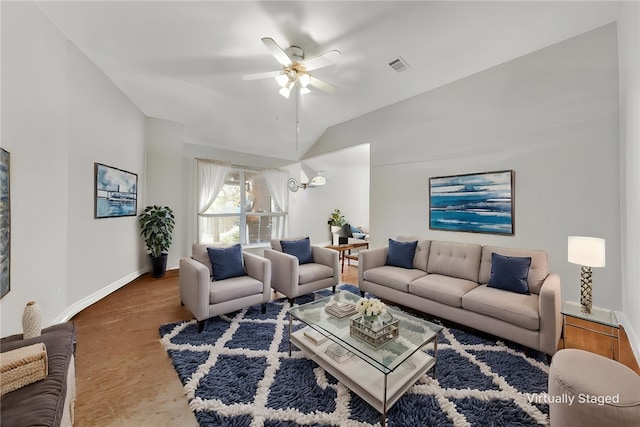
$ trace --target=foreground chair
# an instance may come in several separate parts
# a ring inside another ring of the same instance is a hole
[[[192,258],[181,258],[179,276],[181,301],[194,315],[198,323],[198,331],[202,332],[204,325],[204,320],[257,304],[262,304],[262,312],[266,313],[266,303],[270,300],[271,282],[271,264],[269,260],[247,252],[242,252],[244,275],[218,280],[213,280],[213,268],[206,244],[193,244],[192,249]]]
[[[549,370],[548,388],[549,392],[549,414],[551,427],[628,426],[638,426],[640,422],[640,377],[632,370],[618,362],[596,354],[576,349],[564,349],[557,352],[553,357]]]
[[[288,298],[290,305],[293,305],[295,298],[299,296],[308,294],[314,291],[332,286],[334,292],[339,280],[339,255],[337,251],[317,246],[311,246],[307,238],[301,238],[293,239],[289,238],[284,240],[275,239],[271,240],[272,249],[265,249],[264,257],[272,261],[272,287],[277,291],[283,294]],[[309,246],[311,259],[301,262],[298,256],[283,252],[282,241],[287,242],[303,242],[302,246]]]

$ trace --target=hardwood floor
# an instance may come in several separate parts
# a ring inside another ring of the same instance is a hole
[[[195,417],[189,408],[179,379],[159,339],[158,328],[162,324],[190,319],[193,315],[180,302],[177,269],[160,279],[155,279],[148,275],[142,276],[77,314],[72,320],[76,326],[77,343],[76,360],[77,394],[75,409],[75,426],[198,426]],[[620,361],[640,374],[640,370],[632,352],[625,334],[621,331]],[[357,266],[346,266],[340,282],[357,284]],[[581,337],[584,342],[598,346],[593,337]]]

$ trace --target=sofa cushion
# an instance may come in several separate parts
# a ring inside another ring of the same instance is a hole
[[[519,294],[489,287],[485,285],[481,285],[465,294],[462,298],[462,307],[467,310],[491,317],[496,318],[523,328],[535,331],[539,330],[540,325],[539,312],[539,296],[536,294]]]
[[[385,265],[380,267],[375,267],[364,271],[363,276],[364,280],[376,283],[383,284],[388,287],[404,292],[409,292],[409,283],[421,277],[426,275],[426,272],[418,269],[407,269],[399,267]]]
[[[391,239],[388,240],[388,251],[386,261],[386,265],[400,267],[408,269],[413,269],[413,261],[418,241],[402,242]]]
[[[413,263],[413,267],[422,270],[426,272],[431,242],[430,240],[421,240],[416,237],[410,236],[397,236],[394,240],[402,242],[407,242],[411,241],[418,240],[414,257]]]
[[[223,247],[219,248],[209,247],[207,249],[213,270],[213,281],[219,281],[235,277],[246,275],[243,264],[242,248],[240,244],[236,244],[228,247]]]
[[[481,284],[487,284],[490,278],[492,259],[491,254],[495,252],[505,256],[531,257],[531,263],[527,280],[529,289],[531,293],[539,294],[542,284],[549,273],[548,257],[546,252],[541,250],[533,250],[510,248],[494,246],[483,246],[482,251],[482,257],[480,267],[480,272],[478,282]]]
[[[216,304],[252,295],[263,293],[263,283],[247,275],[229,278],[209,287],[209,292],[210,304]]]
[[[309,237],[300,240],[292,241],[283,240],[281,243],[282,250],[283,252],[297,257],[299,261],[299,264],[304,264],[309,263],[314,261],[311,249],[311,246]]]
[[[299,266],[298,272],[299,276],[299,284],[301,285],[317,281],[323,279],[333,277],[333,269],[327,265],[316,263],[307,263]]]
[[[491,273],[488,285],[489,287],[496,288],[523,294],[530,294],[529,290],[527,280],[531,259],[530,257],[514,257],[504,256],[496,253],[492,253],[492,264]]]
[[[419,278],[409,284],[409,293],[422,297],[444,304],[455,307],[462,307],[462,297],[468,292],[478,286],[478,283],[469,280],[434,274],[429,274]]]
[[[477,244],[437,241],[432,241],[429,253],[429,258],[426,272],[433,274],[441,274],[447,276],[460,278],[478,282],[479,269],[482,250],[482,246]]]
[[[226,247],[226,245],[218,244],[206,244],[198,243],[192,245],[192,259],[196,260],[204,265],[208,268],[210,278],[213,274],[212,266],[209,255],[206,247]]]

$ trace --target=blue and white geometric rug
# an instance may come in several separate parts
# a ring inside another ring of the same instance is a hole
[[[288,356],[288,302],[284,299],[268,303],[266,314],[262,314],[260,305],[207,320],[202,333],[198,333],[195,320],[165,325],[159,328],[162,343],[167,351],[182,383],[191,408],[201,426],[297,427],[304,426],[380,426],[381,414],[319,367],[293,346],[292,357]],[[548,425],[548,406],[543,403],[547,390],[548,366],[544,354],[533,351],[526,355],[515,346],[446,327],[438,338],[437,379],[425,374],[387,413],[387,425],[391,427],[408,426],[529,426]],[[342,289],[354,292],[358,289],[351,285],[341,285]],[[314,297],[329,296],[330,290],[323,290]],[[304,303],[306,297],[299,297],[295,302]],[[306,301],[313,299],[311,294]]]

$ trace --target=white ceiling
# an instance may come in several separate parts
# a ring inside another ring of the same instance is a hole
[[[299,160],[327,128],[374,110],[408,98],[617,20],[619,1],[541,1],[529,2],[335,1],[262,2],[242,1],[148,1],[64,2],[42,1],[37,4],[64,35],[92,60],[148,116],[180,122],[185,124],[185,142],[291,160]],[[333,96],[317,90],[302,97],[299,113],[300,137],[296,148],[296,100],[280,97],[275,79],[243,81],[241,75],[281,69],[280,65],[261,42],[261,37],[271,37],[284,48],[294,44],[303,48],[308,59],[335,48],[343,53],[338,64],[312,72],[316,76],[340,88]],[[398,74],[387,64],[401,55],[411,67]]]

